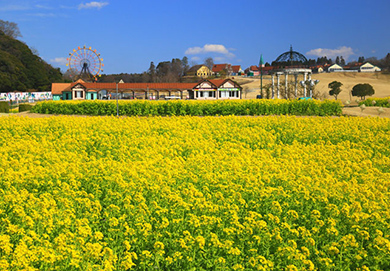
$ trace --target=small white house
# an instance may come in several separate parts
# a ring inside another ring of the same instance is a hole
[[[328,72],[343,72],[344,70],[342,66],[341,68],[341,66],[337,64],[334,64],[330,66],[327,69]]]
[[[368,62],[364,64],[359,67],[359,72],[379,72],[382,70],[379,67],[375,66]]]

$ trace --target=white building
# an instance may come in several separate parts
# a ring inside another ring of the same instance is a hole
[[[327,69],[328,72],[343,72],[344,70],[342,66],[341,68],[341,66],[337,64],[334,64],[330,66]]]
[[[375,66],[368,62],[364,64],[359,67],[359,72],[379,72],[382,70],[379,67]]]

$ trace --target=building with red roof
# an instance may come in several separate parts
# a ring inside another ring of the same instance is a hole
[[[86,100],[109,99],[115,95],[117,90],[120,98],[135,99],[183,99],[187,98],[194,99],[201,99],[212,98],[216,99],[235,98],[241,98],[241,86],[237,83],[229,79],[216,79],[214,80],[203,80],[198,83],[110,83],[90,83],[79,80],[75,82],[66,84],[62,83],[52,83],[52,90],[53,100]]]

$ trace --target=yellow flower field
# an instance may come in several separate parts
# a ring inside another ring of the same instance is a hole
[[[236,117],[225,117],[132,117],[126,118],[104,117],[55,117],[38,119],[11,117],[0,118],[0,270],[299,270],[390,270],[390,119],[358,118]]]

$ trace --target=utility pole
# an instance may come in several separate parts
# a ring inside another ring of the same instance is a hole
[[[117,113],[117,117],[119,117],[119,113],[118,98],[118,82],[116,82],[116,101]]]
[[[260,62],[259,60],[260,74],[260,88],[261,94],[260,92],[262,99],[264,98],[263,93],[263,67],[264,63],[262,54],[261,53]]]

